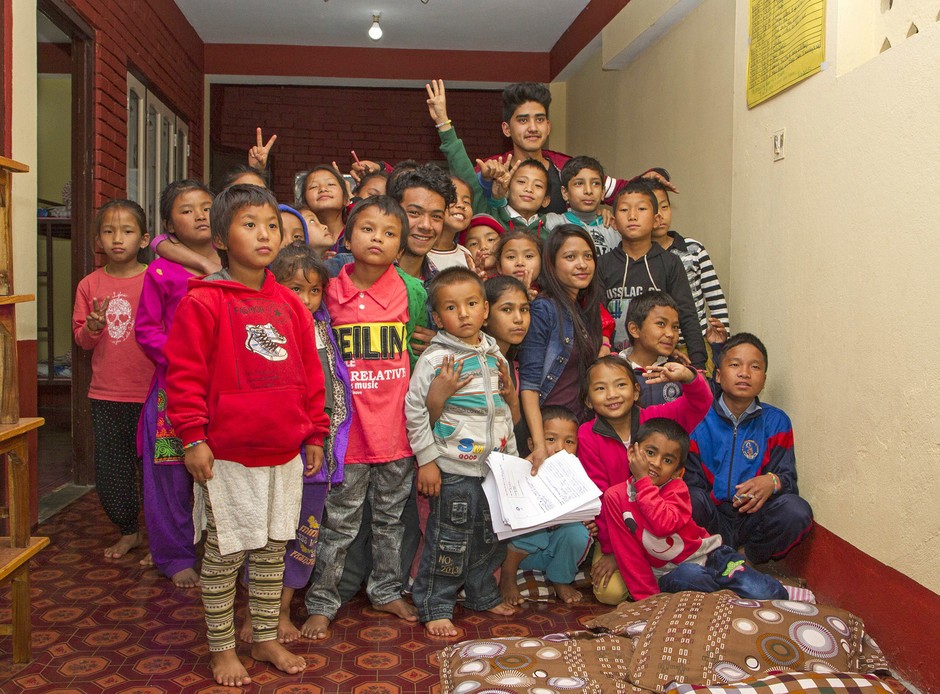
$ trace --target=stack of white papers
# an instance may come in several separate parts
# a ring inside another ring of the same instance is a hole
[[[587,475],[577,457],[564,450],[547,458],[540,467],[537,475],[533,476],[530,462],[521,458],[496,452],[491,453],[487,460],[490,470],[482,485],[489,504],[494,531],[500,540],[565,523],[593,520],[599,513],[601,492]]]

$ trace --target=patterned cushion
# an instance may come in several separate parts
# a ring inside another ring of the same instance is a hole
[[[817,692],[829,694],[895,694],[894,690],[876,676],[867,674],[831,673],[800,673],[798,674],[782,674],[743,681],[739,683],[720,686],[690,685],[686,684],[669,686],[666,691],[670,694],[690,694],[694,692],[704,692],[714,694],[785,694],[791,692]]]
[[[728,590],[715,593],[686,592],[667,596],[656,596],[657,607],[634,641],[635,647],[627,678],[635,685],[662,692],[673,682],[708,685],[733,683],[777,672],[871,672],[888,667],[879,649],[865,633],[861,620],[845,610],[786,600],[760,601],[741,599]],[[615,612],[623,615],[619,626],[606,614],[606,619],[589,622],[586,627],[603,626],[621,634],[636,633],[635,607],[626,610],[622,604]]]

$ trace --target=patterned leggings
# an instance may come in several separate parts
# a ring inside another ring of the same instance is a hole
[[[122,535],[129,535],[138,532],[138,518],[140,510],[140,492],[141,464],[137,453],[136,434],[142,403],[124,402],[90,399],[95,449],[94,457],[96,489],[102,506],[109,518],[119,529]]]
[[[248,580],[249,608],[252,619],[253,642],[258,642],[276,639],[280,599],[283,581],[285,541],[268,540],[267,544],[262,548],[223,555],[219,553],[217,531],[207,488],[203,483],[202,490],[205,501],[207,532],[201,575],[201,588],[207,626],[207,636],[210,652],[216,652],[236,648],[234,625],[234,601],[238,574],[247,554],[248,562]]]

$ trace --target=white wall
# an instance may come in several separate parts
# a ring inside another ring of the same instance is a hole
[[[621,72],[603,72],[598,54],[567,80],[566,138],[569,154],[594,153],[615,173],[633,173],[655,163],[670,169],[682,193],[674,198],[674,228],[704,241],[713,255],[729,297],[733,329],[758,333],[771,351],[766,400],[787,409],[794,421],[801,491],[812,502],[818,522],[863,551],[939,593],[940,519],[940,363],[933,352],[940,341],[940,253],[933,233],[940,218],[940,24],[920,25],[921,32],[851,70],[838,70],[839,6],[856,0],[831,0],[827,5],[828,69],[750,111],[745,104],[748,0],[707,0]],[[786,159],[772,162],[772,132],[787,128]]]
[[[667,168],[681,193],[672,196],[674,229],[707,245],[721,278],[728,278],[729,234],[731,220],[732,115],[734,6],[726,0],[708,0],[622,71],[602,71],[602,51],[598,51],[567,82],[566,152],[572,155],[587,154],[597,157],[611,175],[628,178],[656,165]],[[627,14],[634,2],[622,11]]]
[[[733,321],[763,336],[771,353],[768,399],[785,407],[794,419],[801,486],[822,525],[867,553],[896,568],[936,592],[940,592],[940,516],[936,506],[940,493],[940,364],[933,354],[940,339],[937,298],[940,288],[935,230],[940,214],[940,32],[936,23],[844,75],[830,68],[749,112],[741,88],[734,100],[734,167],[731,284]],[[744,85],[746,67],[747,1],[738,0],[735,38],[735,85]],[[828,2],[828,61],[838,59],[839,2]],[[772,131],[787,128],[786,159],[772,163]]]
[[[12,61],[12,158],[29,166],[31,172],[13,174],[12,224],[13,228],[14,287],[17,294],[35,294],[37,285],[36,264],[37,152],[37,103],[36,8],[35,0],[12,0],[13,38]],[[36,340],[36,313],[35,302],[17,306],[17,340]]]

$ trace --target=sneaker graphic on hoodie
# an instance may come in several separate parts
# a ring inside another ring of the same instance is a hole
[[[280,346],[287,342],[286,338],[279,334],[270,322],[263,325],[246,325],[247,338],[245,345],[247,349],[271,361],[281,361],[288,358],[288,353],[286,349]]]

